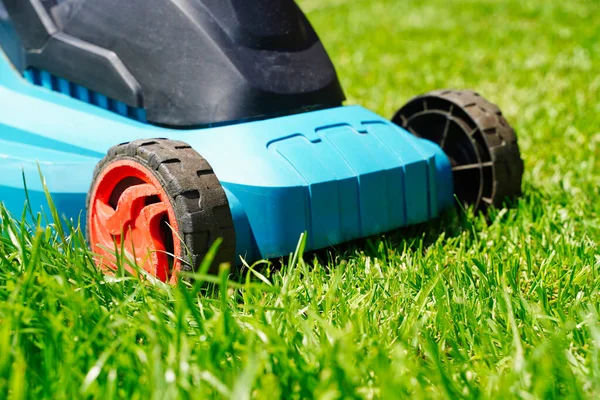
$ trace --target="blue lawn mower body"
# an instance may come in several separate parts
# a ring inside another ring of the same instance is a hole
[[[22,214],[25,198],[22,175],[24,169],[33,209],[38,211],[46,202],[39,177],[38,163],[59,210],[74,220],[81,216],[96,165],[113,144],[152,137],[182,140],[198,150],[211,165],[226,191],[234,220],[238,253],[252,259],[276,257],[294,251],[301,233],[306,231],[308,249],[317,249],[432,219],[453,204],[452,172],[450,162],[439,146],[427,140],[417,138],[391,122],[359,106],[347,106],[219,127],[182,131],[151,126],[52,91],[50,74],[40,74],[41,84],[37,86],[23,79],[4,56],[0,62],[0,96],[4,104],[0,111],[0,138],[1,176],[0,197],[15,215]]]
[[[230,223],[219,222],[219,218],[231,222],[233,230],[222,246],[234,249],[222,259],[241,256],[249,260],[278,257],[293,252],[302,233],[307,232],[307,250],[319,249],[429,220],[453,206],[458,183],[464,186],[459,194],[465,202],[485,206],[517,194],[520,189],[522,166],[513,131],[495,109],[490,108],[495,120],[486,121],[490,114],[473,115],[466,103],[485,101],[475,94],[449,91],[418,97],[398,112],[392,122],[360,106],[344,106],[328,100],[310,108],[315,99],[301,99],[299,104],[276,111],[278,99],[270,100],[276,109],[264,113],[244,110],[233,119],[213,111],[221,120],[190,121],[170,109],[160,121],[158,111],[118,96],[118,90],[102,91],[102,87],[91,87],[73,73],[74,68],[40,68],[48,65],[27,54],[27,45],[22,44],[23,23],[7,17],[20,6],[4,0],[8,12],[0,22],[1,45],[0,60],[0,199],[14,215],[21,215],[25,204],[24,174],[33,211],[42,210],[46,202],[38,172],[39,167],[61,215],[90,224],[85,214],[91,203],[88,194],[101,173],[98,166],[111,164],[110,157],[138,157],[143,147],[162,149],[163,143],[184,143],[173,148],[182,151],[194,150],[208,163],[226,197],[229,214],[223,217],[214,213],[202,220],[203,204],[209,204],[199,186],[198,211],[188,212],[178,208],[180,193],[170,196],[176,219],[180,220],[182,246],[195,253],[204,253],[189,248],[202,232],[212,232],[201,240],[212,242],[218,235],[209,229],[225,229]],[[173,160],[151,164],[161,156],[151,154],[145,159],[159,172]],[[300,13],[293,2],[281,0],[281,12]],[[120,152],[112,147],[127,142],[138,143]],[[171,177],[159,179],[169,192]],[[486,123],[498,128],[493,133],[485,132]],[[204,254],[192,254],[197,264]],[[175,258],[185,258],[186,253],[181,249]],[[501,143],[491,143],[503,132]],[[86,0],[77,0],[78,6],[85,7]],[[204,172],[193,176],[202,182]],[[44,2],[32,0],[27,4],[39,5]]]

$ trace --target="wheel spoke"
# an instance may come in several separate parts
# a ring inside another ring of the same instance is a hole
[[[493,162],[486,162],[484,163],[472,164],[460,165],[453,167],[452,170],[453,172],[466,170],[477,169],[481,169],[485,167],[489,167],[493,166]]]
[[[139,213],[147,197],[159,194],[154,186],[149,184],[143,184],[130,187],[125,190],[119,199],[119,200],[116,212],[106,221],[106,225],[113,235],[117,235],[129,224],[136,218],[136,214]]]
[[[445,144],[447,137],[449,129],[451,119],[454,108],[454,104],[451,104],[448,117],[446,120],[446,122],[444,130],[441,141],[440,142],[440,147],[445,150]]]
[[[415,136],[420,138],[421,136],[411,127],[407,127],[407,128],[409,131],[410,132]]]
[[[93,220],[97,236],[101,242],[112,249],[115,247],[108,244],[112,244],[115,239],[117,243],[120,243],[121,238],[119,234],[117,235],[113,234],[111,230],[106,226],[106,221],[114,214],[114,210],[110,206],[99,200],[96,200],[95,205],[96,213],[97,214],[93,216]]]
[[[162,203],[155,203],[144,207],[135,220],[131,243],[132,251],[136,251],[136,258],[139,265],[148,272],[162,280],[167,279],[169,272],[169,266],[164,238],[161,232],[161,219],[168,214],[168,208],[166,204]]]

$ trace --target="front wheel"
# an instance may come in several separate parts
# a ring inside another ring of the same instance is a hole
[[[459,202],[466,206],[473,206],[474,210],[481,210],[491,205],[500,207],[505,199],[520,196],[523,171],[523,165],[514,129],[508,124],[498,107],[472,91],[439,90],[412,99],[395,114],[392,121],[417,136],[433,141],[443,149],[452,164],[455,194]]]
[[[98,263],[105,268],[115,269],[119,265],[115,256],[121,250],[142,269],[159,280],[174,282],[179,271],[195,271],[215,240],[220,237],[223,241],[212,265],[217,268],[220,262],[233,262],[235,249],[235,235],[231,213],[225,192],[208,162],[186,143],[163,139],[133,141],[112,147],[105,158],[97,165],[87,201],[87,235],[93,252],[97,254]]]

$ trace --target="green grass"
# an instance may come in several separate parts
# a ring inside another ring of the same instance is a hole
[[[600,62],[600,3],[596,0],[547,1],[541,0],[407,0],[302,0],[302,4],[332,56],[349,99],[388,117],[411,96],[441,87],[474,88],[501,107],[517,131],[526,168],[523,197],[515,208],[491,211],[488,225],[482,216],[448,214],[440,220],[314,255],[287,260],[281,269],[263,265],[256,268],[261,274],[245,271],[228,283],[226,270],[198,296],[202,275],[194,287],[170,287],[125,277],[106,277],[94,269],[80,232],[45,229],[27,233],[25,227],[3,215],[0,232],[0,398],[46,398],[149,399],[225,397],[236,398],[490,398],[600,397]]]

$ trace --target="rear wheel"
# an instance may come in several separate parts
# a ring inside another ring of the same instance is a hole
[[[515,132],[505,119],[498,107],[472,91],[439,90],[417,97],[410,101],[397,112],[392,120],[415,135],[436,142],[444,151],[451,160],[456,197],[464,205],[473,206],[475,210],[485,209],[488,205],[501,206],[505,199],[520,196],[523,171],[523,164],[518,146]]]
[[[118,266],[114,251],[121,249],[143,269],[160,280],[174,282],[178,271],[192,271],[196,269],[216,239],[223,238],[218,254],[212,265],[215,269],[220,263],[233,261],[235,249],[235,235],[231,213],[225,192],[207,161],[184,142],[161,139],[135,141],[114,146],[96,168],[87,203],[87,233],[92,249],[98,256],[98,262],[104,267],[114,269]]]

